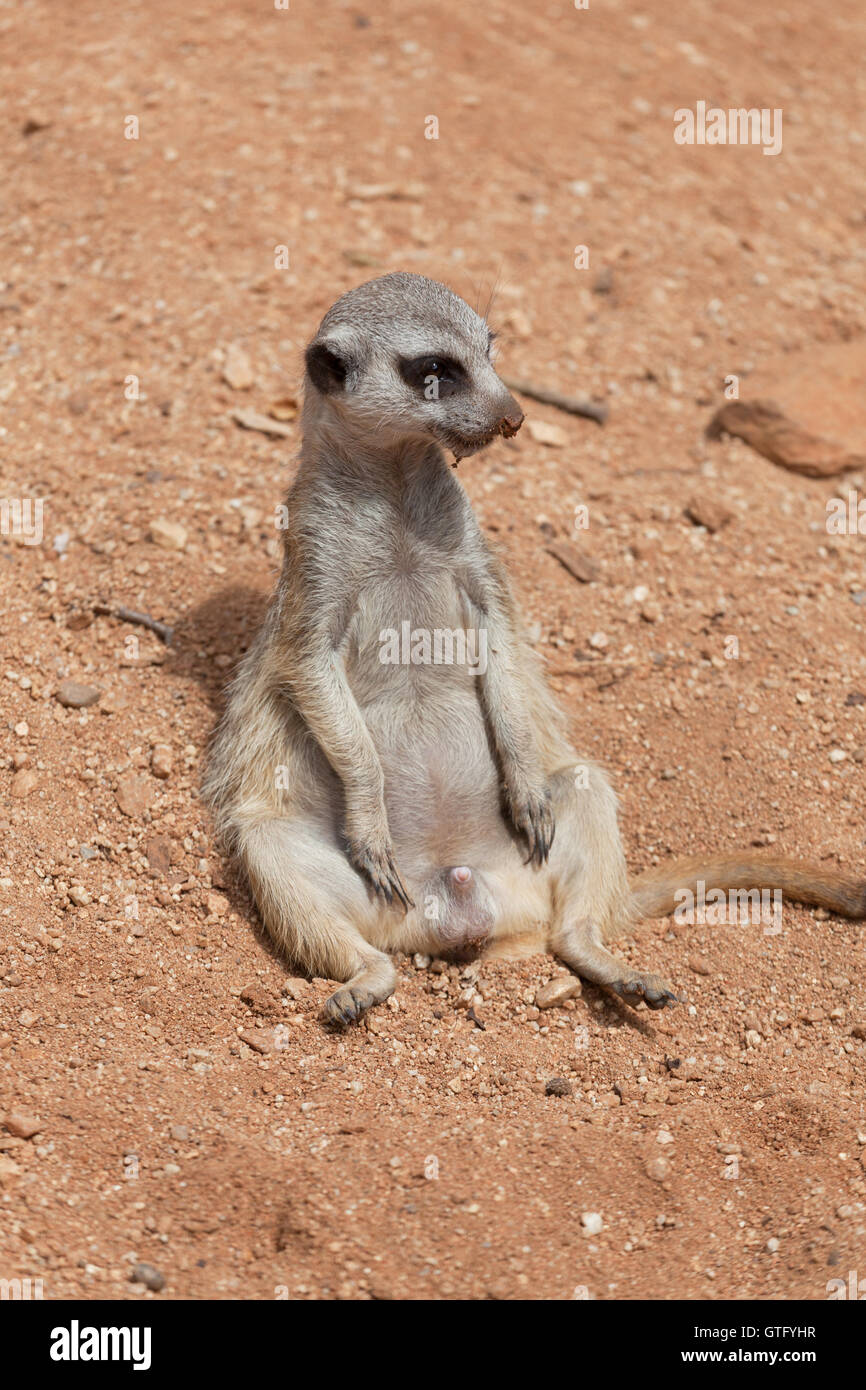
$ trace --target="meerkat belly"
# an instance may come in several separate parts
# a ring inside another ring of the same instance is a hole
[[[380,753],[385,779],[385,799],[395,845],[417,866],[459,864],[471,853],[481,854],[490,844],[491,828],[501,821],[498,771],[488,744],[482,714],[468,701],[461,702],[452,700],[438,727],[421,729],[385,727],[371,730]]]
[[[492,931],[498,908],[484,871],[514,847],[502,814],[499,774],[482,709],[479,684],[487,667],[486,635],[468,627],[458,593],[443,585],[438,591],[390,597],[387,613],[392,622],[382,622],[383,604],[371,604],[358,625],[347,665],[349,680],[383,767],[387,814],[398,863],[412,885],[425,927],[441,945],[451,948],[482,942]]]

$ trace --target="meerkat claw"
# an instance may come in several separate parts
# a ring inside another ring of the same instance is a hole
[[[405,913],[414,907],[414,903],[402,882],[392,856],[388,854],[387,859],[387,885],[392,895],[399,899],[403,905]]]
[[[405,913],[414,907],[414,903],[403,884],[391,853],[378,853],[372,850],[365,849],[352,852],[351,858],[356,867],[368,880],[376,892],[382,896],[390,906],[396,897],[403,906]]]
[[[394,893],[404,906],[404,911],[407,912],[415,906],[414,902],[409,895],[398,875],[393,869],[390,883]]]
[[[633,1006],[643,1001],[651,1010],[659,1010],[680,1002],[678,998],[659,977],[652,975],[636,975],[614,982],[609,987],[622,999]]]
[[[513,817],[515,826],[526,838],[530,850],[525,862],[541,866],[547,862],[555,834],[555,823],[549,795],[528,799],[521,807],[514,810]]]
[[[376,1001],[376,997],[371,991],[348,988],[344,988],[335,992],[326,1002],[323,1009],[324,1016],[327,1021],[339,1027],[345,1027],[357,1022],[360,1018]]]

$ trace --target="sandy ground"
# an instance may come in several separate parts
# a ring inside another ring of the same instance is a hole
[[[548,957],[482,965],[472,1021],[459,968],[401,961],[397,995],[345,1036],[325,1031],[317,1015],[330,984],[298,977],[268,946],[246,893],[222,858],[196,788],[225,683],[261,616],[278,564],[274,511],[295,469],[297,423],[280,439],[240,429],[230,413],[298,397],[303,345],[338,292],[398,267],[438,277],[491,313],[505,371],[608,403],[604,428],[539,405],[529,415],[562,433],[499,442],[459,472],[486,530],[503,553],[579,749],[608,765],[620,795],[629,862],[636,870],[680,852],[770,845],[864,872],[866,538],[826,533],[826,500],[865,481],[798,478],[733,440],[709,444],[703,432],[733,374],[744,397],[770,394],[807,424],[865,452],[864,12],[857,0],[756,9],[753,4],[607,5],[301,4],[284,13],[255,2],[0,5],[2,177],[0,200],[0,436],[3,497],[44,500],[42,543],[0,535],[0,1115],[0,1276],[42,1279],[46,1298],[825,1298],[828,1280],[866,1271],[863,935],[859,925],[786,904],[781,928],[650,923],[624,952],[674,984],[684,1002],[661,1016],[620,1006],[590,986],[562,1007],[539,1011],[535,992],[563,969]],[[784,150],[676,145],[673,111],[697,102],[784,110]],[[547,552],[552,539],[572,541],[599,566],[596,581],[581,585]],[[176,629],[172,645],[100,608],[142,610]],[[101,691],[98,704],[70,709],[57,698],[69,678]],[[250,360],[252,383],[236,390],[224,380],[231,344]],[[693,501],[727,518],[715,532],[686,515]]]

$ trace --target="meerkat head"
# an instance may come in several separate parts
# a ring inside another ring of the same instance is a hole
[[[342,296],[326,314],[306,352],[307,396],[315,392],[321,410],[330,413],[349,437],[391,448],[415,440],[434,440],[451,451],[457,460],[476,453],[500,434],[510,437],[520,428],[524,415],[492,366],[494,337],[487,324],[468,304],[444,285],[415,274],[394,273],[366,283]]]

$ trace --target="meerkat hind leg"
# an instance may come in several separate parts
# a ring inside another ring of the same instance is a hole
[[[314,828],[288,820],[276,819],[260,823],[246,832],[242,842],[242,855],[259,909],[271,935],[309,974],[345,982],[326,1000],[323,1011],[326,1020],[343,1026],[357,1021],[367,1009],[392,995],[398,975],[390,957],[370,943],[356,923],[370,930],[383,908],[371,899],[370,890],[339,849]]]
[[[677,1002],[677,997],[659,976],[637,971],[612,953],[604,946],[599,928],[590,919],[584,919],[565,930],[557,938],[554,948],[557,954],[581,976],[591,982],[608,988],[629,1004],[635,1005],[643,1000],[650,1009],[656,1010]]]
[[[608,951],[603,940],[630,918],[630,893],[618,827],[616,801],[605,774],[589,761],[561,769],[549,780],[557,819],[557,836],[550,855],[550,867],[554,888],[554,918],[548,947],[586,980],[606,987],[633,1006],[642,1001],[656,1010],[676,1001],[675,995],[659,977],[637,971]]]

